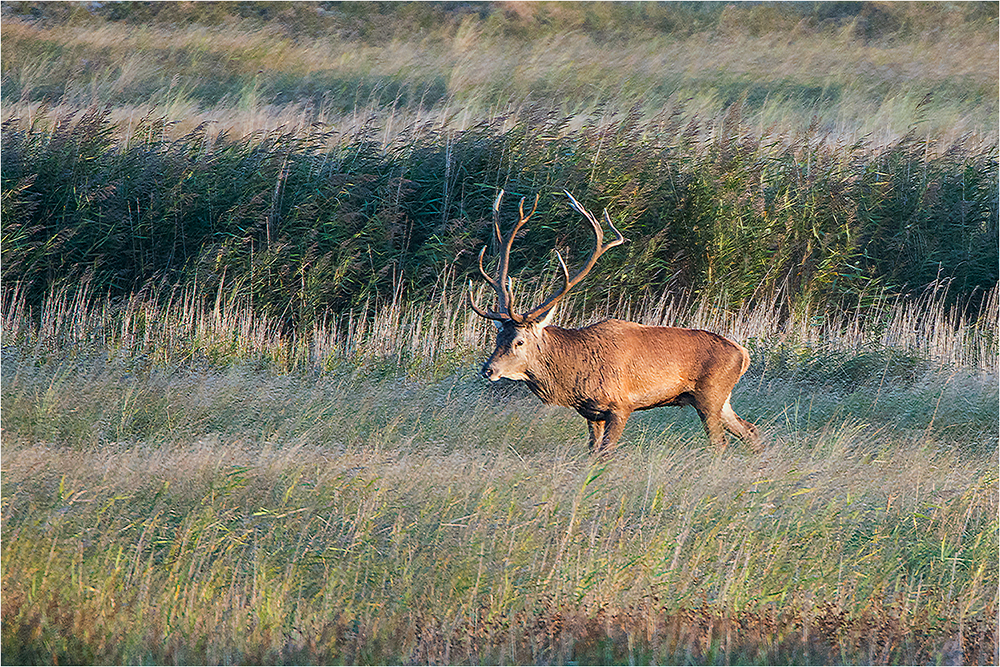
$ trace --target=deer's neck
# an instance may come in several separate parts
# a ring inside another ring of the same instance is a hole
[[[526,371],[528,387],[545,403],[574,407],[578,392],[574,388],[580,377],[579,360],[586,358],[585,342],[576,330],[552,326],[543,328],[538,352]]]

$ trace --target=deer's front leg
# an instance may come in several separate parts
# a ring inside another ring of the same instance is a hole
[[[621,435],[629,416],[631,412],[606,412],[604,420],[594,420],[588,419],[588,424],[590,431],[590,454],[599,454],[603,456],[609,456],[613,454],[618,440]]]
[[[601,450],[602,454],[606,455],[610,455],[614,452],[617,442],[623,431],[626,423],[630,415],[630,412],[620,411],[618,412],[609,412],[605,425]]]
[[[590,435],[589,448],[590,453],[592,454],[602,447],[605,429],[605,421],[596,421],[588,419],[588,426]]]

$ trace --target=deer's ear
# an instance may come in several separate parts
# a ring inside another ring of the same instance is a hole
[[[537,325],[539,328],[543,328],[549,325],[554,317],[555,308],[553,307],[546,312],[541,319],[537,321]]]

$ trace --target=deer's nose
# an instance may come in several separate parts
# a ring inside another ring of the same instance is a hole
[[[481,376],[491,381],[495,381],[500,378],[490,363],[483,364],[481,371]]]

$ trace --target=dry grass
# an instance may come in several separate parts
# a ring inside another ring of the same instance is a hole
[[[6,347],[43,357],[68,350],[87,350],[169,366],[194,360],[221,363],[263,361],[285,369],[333,370],[342,362],[376,364],[389,361],[400,367],[451,369],[455,362],[466,363],[489,345],[495,328],[466,307],[465,290],[445,276],[430,306],[400,299],[325,318],[305,331],[289,332],[282,318],[258,315],[237,291],[227,292],[222,283],[213,302],[198,301],[193,290],[176,291],[167,299],[145,291],[123,301],[92,295],[86,286],[71,295],[67,290],[51,293],[37,314],[32,312],[17,289],[5,291],[1,304]],[[964,304],[947,305],[948,281],[932,284],[917,298],[872,294],[853,312],[782,312],[783,292],[772,301],[733,311],[715,305],[707,295],[668,291],[654,298],[627,298],[588,304],[570,296],[553,323],[578,327],[610,316],[652,325],[700,328],[716,331],[750,346],[760,364],[775,354],[791,354],[800,362],[835,356],[873,354],[890,365],[889,357],[923,361],[938,367],[960,367],[995,372],[998,366],[998,292],[995,288],[984,298],[979,312],[964,312]],[[553,288],[554,273],[535,283],[514,282],[516,303],[540,303]],[[482,302],[487,287],[481,284],[475,297]]]
[[[176,425],[141,440],[71,448],[5,432],[4,499],[4,653],[25,658],[119,662],[459,662],[640,661],[853,662],[990,661],[995,640],[996,477],[986,456],[948,445],[947,430],[905,435],[892,428],[835,415],[820,427],[801,422],[781,428],[765,458],[751,462],[741,451],[716,461],[693,432],[641,428],[607,469],[591,468],[583,452],[583,429],[569,418],[518,399],[501,407],[468,385],[407,386],[394,379],[350,385],[228,374],[155,381],[146,394],[128,383],[105,381],[100,403],[143,406],[161,400],[179,413]],[[743,392],[738,401],[761,401],[761,395]]]
[[[157,341],[235,340],[246,327],[228,312],[185,310],[183,299],[140,320],[137,306],[75,305],[52,298],[40,330],[30,330],[11,299],[5,300],[3,382],[3,641],[5,661],[204,663],[367,662],[907,663],[953,661],[988,663],[996,659],[997,389],[995,371],[883,351],[874,362],[852,348],[867,329],[858,326],[814,349],[822,338],[808,338],[785,354],[775,338],[758,346],[756,365],[738,387],[733,404],[764,429],[770,447],[759,459],[738,447],[715,459],[693,414],[664,408],[635,416],[614,462],[596,467],[587,458],[582,420],[564,409],[546,408],[516,386],[488,387],[472,372],[485,343],[475,321],[439,305],[470,339],[441,338],[402,354],[417,322],[446,321],[445,313],[394,306],[353,326],[354,347],[339,339],[316,361],[268,352],[266,335],[253,355],[231,347],[213,359],[189,350],[159,349]],[[761,313],[714,319],[703,303],[693,318],[737,331],[758,331]],[[681,309],[641,303],[633,308],[655,318],[680,318]],[[887,321],[907,323],[908,304],[886,305]],[[792,340],[809,326],[771,327]],[[137,334],[123,346],[123,329]]]
[[[517,384],[488,385],[474,372],[491,344],[492,326],[471,313],[450,273],[414,304],[396,285],[391,297],[292,327],[239,288],[234,264],[206,291],[197,284],[108,298],[81,279],[32,303],[8,281],[0,298],[2,331],[2,648],[4,663],[261,663],[997,664],[998,594],[998,291],[994,286],[977,310],[949,301],[947,279],[910,298],[860,290],[856,309],[819,310],[776,285],[773,300],[729,309],[713,290],[641,294],[614,288],[606,301],[566,300],[561,324],[576,325],[607,316],[716,330],[750,347],[754,363],[732,398],[737,411],[760,426],[769,447],[758,457],[737,445],[716,458],[693,412],[661,408],[632,417],[615,460],[601,465],[587,459],[584,421],[565,409],[545,407]],[[630,143],[603,144],[625,125],[658,146],[682,128],[708,151],[748,132],[777,146],[889,146],[905,135],[924,137],[924,154],[983,146],[984,165],[995,164],[998,70],[994,7],[977,23],[927,2],[886,14],[924,27],[887,39],[866,38],[859,18],[837,31],[791,22],[771,5],[727,6],[711,29],[631,39],[597,39],[580,20],[616,6],[538,3],[505,8],[506,25],[476,20],[377,43],[328,34],[319,39],[244,20],[207,27],[79,22],[36,24],[3,15],[3,121],[14,130],[71,118],[81,107],[108,106],[115,142],[142,149],[135,127],[183,138],[203,124],[263,146],[270,135],[323,137],[316,150],[373,142],[405,150],[417,136],[445,143],[481,122],[506,130],[549,118],[564,139],[587,124],[598,143],[586,166],[630,153]],[[526,304],[549,292],[552,271],[542,281],[515,281],[516,299]],[[7,188],[4,204],[30,210],[29,178]],[[750,151],[747,165],[772,158]],[[280,192],[269,175],[264,194]],[[996,219],[988,206],[979,225]]]
[[[721,118],[725,108],[745,93],[753,106],[752,123],[786,133],[819,123],[835,141],[852,142],[866,136],[878,146],[892,143],[915,127],[948,143],[976,134],[987,143],[996,143],[997,46],[995,33],[952,26],[903,39],[864,42],[850,32],[777,31],[759,35],[722,28],[707,34],[656,36],[637,40],[600,42],[581,32],[552,32],[534,39],[514,39],[471,22],[450,36],[393,40],[375,45],[330,36],[293,38],[272,29],[230,23],[215,27],[139,27],[116,24],[41,27],[11,18],[4,21],[4,77],[21,93],[4,104],[3,118],[35,116],[41,95],[48,107],[112,106],[116,120],[165,115],[179,137],[206,121],[238,137],[272,128],[323,123],[344,132],[376,119],[391,137],[394,127],[408,127],[422,120],[457,132],[501,114],[514,114],[521,101],[556,100],[560,113],[591,112],[598,105],[625,110],[637,104],[648,115],[683,102],[684,113],[694,119]]]

